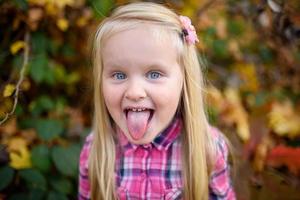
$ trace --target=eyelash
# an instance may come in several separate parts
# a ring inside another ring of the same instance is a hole
[[[146,76],[147,78],[152,79],[157,79],[161,77],[163,75],[160,72],[156,71],[151,71],[147,73]],[[117,72],[113,73],[112,77],[117,80],[123,80],[127,78],[126,74],[122,72]],[[153,75],[156,75],[156,77],[153,77]]]
[[[159,72],[155,71],[151,71],[147,73],[147,78],[152,79],[157,79],[161,77],[163,75]],[[154,78],[150,76],[154,74],[159,76]]]
[[[125,74],[121,72],[117,72],[112,75],[114,79],[119,80],[127,79],[126,78],[126,74]],[[121,74],[123,77],[124,78],[120,78]],[[119,77],[118,78],[118,76],[119,76]]]

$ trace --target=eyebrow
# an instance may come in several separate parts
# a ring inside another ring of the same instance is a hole
[[[149,65],[143,65],[142,67],[147,69],[148,68],[167,68],[171,67],[167,64],[163,62],[159,62],[161,61],[157,62],[154,62]],[[117,62],[111,61],[113,62],[107,62],[105,66],[103,62],[103,67],[106,66],[110,66],[108,67],[112,69],[117,68],[127,68],[128,66],[129,65],[119,64],[123,62]]]

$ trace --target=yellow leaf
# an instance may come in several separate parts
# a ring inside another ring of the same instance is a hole
[[[237,90],[232,88],[227,88],[224,93],[225,97],[229,104],[230,105],[224,118],[229,122],[234,123],[237,127],[237,133],[240,138],[244,142],[248,141],[250,137],[250,131],[248,119],[248,115],[242,105],[239,94]]]
[[[19,169],[30,168],[32,166],[31,161],[31,155],[27,147],[26,146],[22,146],[20,147],[19,147],[18,151],[13,151],[9,153],[10,159],[10,165],[12,168]]]
[[[45,5],[46,2],[50,0],[27,0],[29,4],[40,5]]]
[[[10,46],[10,50],[13,55],[15,55],[20,49],[24,48],[26,43],[23,41],[19,40],[15,42]]]
[[[62,9],[66,6],[69,5],[67,6],[71,6],[75,4],[75,1],[73,0],[52,0],[52,2],[60,8]]]
[[[12,137],[14,138],[10,138],[10,141],[9,139],[7,146],[8,144],[8,150],[11,151],[19,151],[20,148],[27,147],[27,143],[25,139],[21,137]]]
[[[86,25],[88,21],[88,18],[87,18],[83,16],[79,18],[79,20],[78,18],[76,22],[77,26],[82,27]]]
[[[300,135],[300,115],[294,110],[292,105],[290,101],[286,101],[282,103],[275,102],[272,106],[271,112],[269,114],[269,123],[270,127],[274,130],[274,132],[280,136],[287,136],[291,138],[293,138],[299,135]]]
[[[45,7],[46,11],[46,12],[48,15],[52,15],[53,16],[58,15],[59,10],[56,5],[55,5],[52,3],[47,3]]]
[[[255,92],[259,89],[259,83],[257,79],[256,70],[254,65],[250,63],[239,63],[234,65],[234,69],[239,75],[242,81],[241,88],[242,89],[250,91]]]
[[[69,24],[67,20],[63,18],[59,19],[57,21],[57,26],[58,26],[60,30],[65,31],[68,29]]]
[[[224,98],[221,92],[222,91],[219,91],[216,87],[210,86],[206,88],[208,103],[210,104],[219,111],[221,111],[224,107]]]
[[[15,85],[11,84],[7,84],[4,89],[3,94],[4,97],[8,97],[12,95],[15,90]]]

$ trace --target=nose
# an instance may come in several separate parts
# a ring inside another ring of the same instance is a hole
[[[137,80],[133,80],[128,83],[128,86],[125,93],[125,98],[129,99],[127,100],[138,101],[145,98],[147,95],[145,88],[142,82]]]

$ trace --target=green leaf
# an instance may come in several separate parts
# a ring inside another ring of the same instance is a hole
[[[32,149],[31,154],[32,155],[31,158],[33,165],[34,166],[40,170],[44,172],[48,172],[51,166],[51,163],[49,150],[47,146],[43,145],[40,145],[36,146]]]
[[[41,55],[34,57],[29,64],[29,73],[31,77],[35,82],[39,83],[43,81],[44,80],[48,70],[48,59],[46,55],[47,54],[41,54]]]
[[[80,76],[77,72],[73,72],[71,73],[66,77],[65,82],[67,84],[71,85],[79,81],[80,80]]]
[[[40,189],[32,189],[29,194],[28,199],[31,200],[42,200],[46,198],[44,198],[45,196],[45,191]]]
[[[74,178],[76,178],[78,174],[78,166],[80,150],[80,146],[78,145],[71,145],[73,146],[66,147],[62,147],[56,146],[52,148],[52,158],[56,167],[63,175],[70,176]]]
[[[38,131],[37,132],[41,139],[48,141],[53,139],[58,136],[61,135],[64,130],[64,125],[61,121],[53,119],[45,119],[31,118],[27,118],[29,119],[25,119],[21,120],[19,124],[21,128],[27,129],[28,128],[34,128]]]
[[[17,104],[15,112],[16,116],[19,116],[23,115],[24,111],[24,110],[20,104]]]
[[[54,189],[59,192],[64,194],[68,194],[72,193],[72,184],[70,180],[63,178],[55,178],[57,179],[52,179],[50,182],[50,183],[53,188]]]
[[[13,0],[14,4],[19,8],[22,10],[27,10],[28,9],[28,5],[26,0]]]
[[[68,197],[63,194],[57,192],[51,191],[50,191],[48,195],[47,200],[69,200],[66,198]]]
[[[112,8],[114,4],[114,1],[112,0],[100,0],[102,1],[96,0],[89,0],[89,2],[91,5],[94,12],[94,15],[99,18],[101,18],[106,17]]]
[[[45,83],[47,83],[49,85],[53,86],[55,83],[55,75],[53,69],[49,67],[47,67],[46,72],[44,77]]]
[[[49,43],[48,39],[43,32],[34,32],[32,35],[32,43],[31,47],[33,55],[46,54],[46,52],[48,49]]]
[[[29,107],[31,111],[32,115],[37,116],[41,114],[42,112],[52,110],[55,106],[55,104],[49,96],[43,95],[39,97],[38,98],[36,101],[31,102]]]
[[[267,63],[272,62],[273,58],[274,60],[273,55],[270,49],[265,46],[259,46],[259,53],[262,60]]]
[[[240,20],[228,20],[227,27],[229,33],[235,37],[240,37],[244,32],[245,28],[244,21]]]
[[[19,171],[19,173],[20,177],[26,181],[29,187],[34,188],[46,189],[47,185],[47,183],[45,177],[38,171],[34,169],[27,169]]]
[[[5,166],[0,168],[0,191],[7,187],[12,181],[14,176],[14,170],[11,168],[7,166]]]
[[[228,56],[227,43],[226,41],[222,40],[215,40],[213,43],[213,52],[214,52],[216,57],[225,58]]]
[[[76,55],[75,52],[74,48],[68,44],[64,44],[66,45],[63,45],[61,49],[63,56],[68,57],[72,57]]]
[[[43,139],[47,141],[51,140],[60,135],[61,135],[64,129],[63,124],[63,122],[57,120],[51,119],[40,119],[36,121],[35,129],[36,127],[39,136]]]
[[[20,70],[22,66],[23,59],[21,55],[15,55],[12,61],[13,66],[16,70]]]
[[[59,82],[63,82],[65,78],[67,75],[65,69],[62,65],[58,64],[56,64],[53,70],[54,72],[55,79]]]
[[[67,102],[65,98],[61,96],[58,98],[57,98],[55,106],[55,110],[58,114],[62,114],[64,113],[64,109],[67,104]]]

